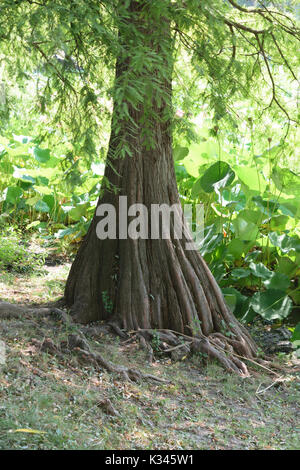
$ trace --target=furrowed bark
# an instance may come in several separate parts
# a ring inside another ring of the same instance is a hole
[[[186,242],[191,240],[186,233],[182,239],[176,239],[171,231],[171,239],[131,239],[101,240],[96,237],[96,226],[100,219],[95,215],[70,271],[65,291],[65,301],[77,321],[84,323],[100,320],[115,320],[125,329],[170,329],[191,335],[209,338],[201,345],[209,354],[220,360],[227,369],[241,372],[243,368],[236,360],[228,360],[225,355],[210,344],[210,337],[221,342],[223,350],[228,346],[242,356],[253,357],[257,348],[245,329],[233,316],[225,303],[221,292],[206,263],[196,250],[186,250]],[[144,204],[150,213],[151,204],[166,204],[170,206],[180,203],[176,181],[173,159],[170,119],[165,119],[166,110],[171,109],[171,68],[167,54],[171,54],[171,38],[169,23],[163,18],[156,23],[161,35],[162,48],[157,40],[153,45],[153,52],[161,56],[169,75],[162,78],[158,70],[154,78],[160,80],[164,92],[160,105],[153,95],[152,108],[156,120],[149,118],[151,134],[155,147],[148,151],[143,138],[145,110],[141,103],[137,109],[124,97],[134,128],[134,133],[124,127],[123,132],[116,134],[117,111],[119,104],[115,103],[105,177],[111,186],[103,189],[97,205],[111,203],[119,213],[119,196],[128,196],[128,206],[138,203]],[[116,64],[116,83],[123,78],[130,68],[130,59],[120,60]],[[124,139],[132,152],[124,158],[114,158],[116,148],[120,143]],[[142,24],[143,34],[152,35],[151,26]],[[135,2],[131,2],[130,10],[137,12],[139,8]],[[224,324],[228,336],[214,337],[215,333],[224,334]],[[111,302],[108,310],[103,294]],[[111,188],[119,188],[115,193]],[[179,209],[181,219],[183,210]]]

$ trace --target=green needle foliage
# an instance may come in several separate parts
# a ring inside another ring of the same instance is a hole
[[[293,97],[293,83],[295,83],[299,58],[297,53],[299,33],[296,23],[297,8],[294,2],[267,2],[263,7],[247,8],[231,0],[213,0],[207,3],[196,0],[179,1],[165,0],[142,0],[135,2],[140,7],[133,13],[130,0],[104,0],[100,2],[92,0],[18,1],[2,0],[0,8],[0,40],[4,79],[12,79],[22,83],[35,77],[39,78],[36,89],[36,104],[42,114],[52,112],[54,124],[60,123],[69,130],[87,154],[94,153],[103,115],[102,99],[114,96],[116,104],[126,94],[128,101],[134,106],[145,105],[151,96],[156,95],[158,100],[165,96],[160,81],[153,79],[153,71],[159,69],[162,75],[167,74],[167,68],[174,65],[174,78],[178,77],[175,82],[175,89],[180,86],[180,100],[188,106],[190,114],[195,108],[207,104],[216,122],[223,120],[235,125],[241,118],[236,108],[237,100],[251,101],[257,117],[264,110],[272,117],[280,115],[285,127],[297,120],[297,111]],[[163,47],[170,48],[169,63],[163,63],[159,54],[152,53],[156,25],[163,21],[170,21],[172,33],[172,46],[167,43]],[[114,65],[117,58],[130,61],[131,66],[126,76],[112,87]],[[153,32],[149,39],[138,26],[145,16],[153,25]],[[130,126],[130,118],[127,107],[119,107],[117,127],[125,121]],[[188,69],[181,74],[183,57]],[[127,21],[129,15],[136,17],[136,23]],[[284,83],[279,77],[284,72]],[[149,120],[152,111],[148,106]],[[124,41],[120,41],[120,30]]]

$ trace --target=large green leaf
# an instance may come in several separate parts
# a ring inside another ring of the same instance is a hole
[[[282,320],[288,316],[292,308],[292,300],[287,296],[285,292],[275,289],[269,289],[264,292],[259,292],[255,293],[251,299],[251,305],[254,311],[269,321],[273,320],[278,319]]]
[[[219,192],[218,197],[218,202],[224,207],[230,206],[234,206],[234,210],[236,211],[240,211],[245,208],[246,202],[246,197],[242,190],[241,191],[241,186],[242,185],[238,184],[233,187],[228,189],[226,188],[221,192]]]
[[[202,195],[203,193],[201,183],[201,178],[198,178],[194,183],[192,188],[191,195],[192,198],[195,199],[199,198],[199,197],[202,191]]]
[[[263,218],[263,214],[259,211],[258,210],[254,210],[244,209],[239,212],[238,217],[240,217],[245,220],[251,222],[256,225],[259,226],[261,223]]]
[[[292,342],[296,341],[300,341],[300,323],[298,323],[294,330],[291,340]]]
[[[300,286],[295,290],[289,291],[289,295],[292,299],[295,305],[297,305],[297,309],[300,305]],[[300,316],[299,317],[300,319]]]
[[[36,180],[31,176],[25,174],[23,169],[15,166],[14,169],[13,177],[24,182],[34,184]]]
[[[46,195],[43,197],[43,201],[46,203],[50,210],[54,210],[53,209],[55,205],[55,199],[53,195]]]
[[[4,193],[6,201],[12,204],[16,204],[17,201],[22,197],[23,193],[22,189],[20,187],[16,186],[11,186],[7,187]]]
[[[278,262],[278,264],[276,268],[276,272],[285,274],[290,278],[294,277],[293,276],[299,268],[299,265],[291,260],[290,258],[286,256],[287,257],[279,257]]]
[[[50,209],[46,202],[42,200],[38,200],[34,207],[36,211],[46,213],[50,212]]]
[[[245,268],[236,268],[232,270],[230,274],[233,280],[238,280],[242,278],[247,277],[250,275],[250,270]]]
[[[280,168],[276,167],[273,168],[271,177],[275,185],[278,190],[287,194],[296,196],[300,194],[300,177],[289,169],[287,168]]]
[[[279,208],[283,214],[292,217],[297,217],[297,214],[298,208],[300,204],[300,198],[297,203],[296,201],[294,204],[294,201],[289,203],[288,201],[283,203],[284,204],[280,204]]]
[[[291,237],[284,233],[284,234],[280,235],[276,232],[272,232],[268,234],[270,240],[273,245],[280,248],[280,250],[284,253],[288,253],[292,250],[297,251],[295,252],[300,252],[300,241],[299,237],[293,236],[295,237]]]
[[[179,163],[175,162],[175,172],[177,181],[180,182],[180,181],[189,177],[189,173],[188,173],[186,168],[181,162]]]
[[[245,257],[245,262],[251,263],[250,262],[256,261],[262,256],[262,252],[259,250],[254,250],[250,252],[251,251],[247,250],[249,251]]]
[[[190,146],[188,155],[182,161],[188,173],[196,178],[199,176],[199,170],[201,166],[206,164],[209,162],[208,158],[212,159],[216,156],[218,151],[218,147],[216,143],[212,142],[203,142],[199,144],[193,144]]]
[[[175,161],[181,160],[185,158],[189,153],[189,149],[186,147],[176,146],[173,150],[173,157]]]
[[[262,175],[261,176],[255,168],[254,168],[243,166],[236,166],[234,167],[239,178],[242,182],[252,190],[259,191],[263,193],[265,191],[266,187],[266,183]]]
[[[272,200],[265,200],[259,195],[252,197],[253,201],[260,210],[269,217],[271,217],[276,213],[280,206],[280,204]]]
[[[271,219],[269,225],[270,223],[270,229],[273,230],[283,230],[286,226],[287,223],[289,219],[289,217],[285,215],[274,215]]]
[[[234,228],[236,237],[241,239],[242,240],[256,240],[257,237],[259,232],[258,227],[253,222],[249,221],[246,220],[241,217],[238,216],[232,223]]]
[[[79,204],[78,204],[69,211],[69,215],[73,220],[78,221],[82,218],[81,217],[86,215],[87,211],[87,210],[90,206],[90,203],[81,203]]]
[[[272,275],[272,271],[269,270],[265,265],[261,263],[257,263],[251,262],[249,266],[250,269],[252,273],[253,274],[257,277],[261,278],[265,280],[270,278]]]
[[[238,239],[239,238],[234,238],[236,239],[231,240],[227,246],[227,252],[232,255],[233,255],[235,259],[240,259],[245,250],[245,247],[243,241]]]
[[[53,193],[53,192],[49,187],[45,186],[41,186],[35,185],[34,188],[35,191],[41,194],[45,195],[49,195]]]
[[[205,172],[201,178],[200,183],[202,188],[205,192],[209,193],[214,191],[215,187],[218,189],[223,188],[231,184],[235,177],[235,173],[227,163],[222,161],[218,161],[208,168]]]
[[[36,206],[34,205],[40,200],[40,196],[38,195],[35,196],[27,199],[26,200],[26,205],[32,206]]]
[[[287,290],[290,285],[290,281],[289,277],[285,274],[276,272],[273,272],[264,282],[265,287],[269,289],[278,289],[282,291],[283,291]]]
[[[41,163],[46,163],[50,158],[50,150],[48,149],[42,149],[38,147],[34,147],[33,149],[33,153],[36,160]]]
[[[237,318],[241,319],[243,321],[251,321],[256,314],[252,315],[252,319],[248,316],[250,308],[252,310],[250,306],[250,299],[240,293],[237,289],[229,287],[230,288],[223,288],[222,290],[225,300],[229,307]]]

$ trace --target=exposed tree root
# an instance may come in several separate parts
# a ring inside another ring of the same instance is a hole
[[[9,302],[0,301],[0,318],[2,319],[19,318],[33,314],[42,315],[46,315],[50,313],[50,309],[48,308],[37,308],[29,307],[25,305],[15,304],[7,303]]]
[[[257,358],[256,360],[250,357],[246,357],[237,353],[237,351],[244,352],[243,343],[236,340],[231,339],[220,333],[214,333],[207,337],[203,335],[199,335],[195,337],[190,336],[170,330],[155,330],[145,329],[135,332],[140,336],[142,336],[147,343],[155,343],[162,352],[171,354],[172,359],[177,360],[181,359],[189,354],[198,353],[202,354],[207,360],[217,360],[227,371],[236,373],[244,378],[250,376],[247,366],[243,361],[247,361],[272,373],[278,375],[267,366],[268,362]],[[185,341],[181,342],[184,337]]]
[[[277,374],[268,367],[269,363],[253,356],[243,338],[237,339],[218,332],[206,336],[198,332],[196,336],[191,336],[168,329],[155,330],[151,329],[138,329],[130,336],[122,330],[116,322],[110,322],[105,324],[88,326],[81,325],[79,332],[82,336],[69,334],[68,341],[57,347],[50,338],[45,338],[41,344],[36,340],[32,341],[44,351],[62,358],[65,351],[76,351],[81,361],[91,364],[122,376],[127,380],[135,381],[148,379],[164,383],[165,381],[149,374],[145,374],[134,368],[127,368],[113,364],[98,353],[91,351],[88,343],[85,339],[83,333],[96,337],[111,331],[122,339],[124,344],[138,339],[141,347],[147,354],[147,361],[151,364],[156,351],[170,355],[173,361],[180,360],[194,353],[200,353],[207,360],[217,360],[227,371],[235,373],[243,377],[249,376],[249,372],[244,362],[247,361],[260,367],[269,372]],[[73,323],[73,318],[63,310],[57,308],[54,303],[47,306],[34,306],[18,305],[0,301],[0,319],[31,318],[49,317],[56,321],[68,324]]]
[[[133,368],[129,368],[121,366],[115,365],[103,358],[101,354],[85,350],[79,347],[75,347],[77,353],[80,355],[81,359],[90,364],[91,362],[112,373],[115,373],[122,376],[125,380],[129,381],[138,382],[144,380],[151,380],[160,383],[168,383],[168,381],[164,379],[159,378],[151,374],[144,373],[137,369]],[[82,339],[78,338],[79,345]]]
[[[155,376],[151,374],[144,373],[137,369],[133,368],[129,368],[122,366],[118,366],[105,359],[100,353],[91,351],[91,349],[87,341],[78,335],[74,334],[68,335],[68,341],[62,342],[60,346],[55,345],[55,344],[51,338],[45,338],[42,342],[36,339],[32,339],[32,343],[40,350],[56,356],[62,359],[66,356],[64,353],[72,351],[77,354],[80,360],[85,364],[92,365],[96,368],[104,369],[111,373],[119,374],[124,380],[136,382],[146,380],[150,380],[159,383],[170,383],[166,380]]]
[[[138,334],[136,335],[138,338],[142,349],[144,349],[147,353],[147,361],[151,364],[153,361],[153,349],[150,344],[151,343],[147,342],[142,334]]]
[[[26,318],[33,316],[38,317],[49,316],[53,316],[53,318],[64,322],[72,322],[72,317],[62,310],[53,306],[31,306],[20,304],[12,304],[4,301],[0,301],[0,319]]]
[[[114,333],[118,336],[123,339],[128,339],[128,335],[122,330],[121,329],[117,323],[113,322],[107,322],[107,325],[109,325]]]
[[[108,398],[107,398],[98,403],[98,406],[102,408],[105,413],[111,416],[116,417],[120,417],[120,413],[115,409],[111,402]]]

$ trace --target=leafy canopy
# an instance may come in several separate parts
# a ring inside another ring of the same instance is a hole
[[[0,7],[0,71],[4,82],[15,80],[21,86],[31,80],[36,81],[36,104],[42,113],[51,113],[54,122],[71,132],[75,140],[89,156],[95,152],[94,144],[102,129],[102,121],[111,111],[110,98],[114,97],[118,118],[113,125],[117,127],[120,122],[131,122],[126,102],[136,107],[146,103],[150,95],[159,100],[164,92],[161,80],[152,79],[158,69],[163,77],[168,67],[173,66],[174,102],[190,113],[180,123],[175,120],[174,125],[178,132],[191,136],[192,129],[189,117],[197,112],[200,106],[206,106],[218,126],[222,120],[235,127],[244,116],[245,103],[250,101],[254,115],[249,117],[258,119],[264,111],[271,118],[280,116],[283,138],[292,124],[298,120],[296,105],[299,30],[297,26],[297,5],[295,1],[271,1],[211,0],[205,3],[198,0],[101,0],[2,0]],[[114,69],[117,58],[130,64],[125,76],[113,88]],[[162,37],[162,25],[166,20],[170,25],[173,48],[169,49],[168,39]],[[160,42],[164,58],[153,47],[154,41]],[[150,105],[146,111],[145,124],[151,113]]]

